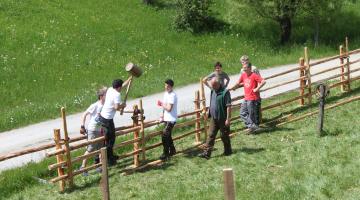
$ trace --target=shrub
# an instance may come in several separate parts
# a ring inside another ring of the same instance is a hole
[[[202,32],[210,29],[212,26],[215,20],[210,16],[210,6],[212,2],[212,0],[177,0],[178,9],[177,14],[175,18],[174,25],[177,30],[186,30],[195,33]]]

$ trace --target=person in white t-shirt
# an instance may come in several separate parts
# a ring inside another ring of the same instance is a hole
[[[88,140],[92,140],[101,136],[105,134],[104,133],[105,129],[96,121],[96,117],[98,117],[99,116],[105,101],[105,95],[107,90],[106,86],[102,88],[97,91],[98,101],[89,106],[88,108],[83,114],[81,118],[81,124],[80,133],[84,135],[87,133],[87,138]],[[97,143],[89,144],[85,153],[83,154],[85,155],[89,154],[91,152],[98,150],[103,146],[103,142],[99,142]],[[87,163],[87,159],[84,159],[80,168],[80,169],[85,168]],[[85,127],[85,123],[88,115],[89,117],[90,115],[90,119],[87,125],[87,130]],[[100,162],[99,157],[100,156],[96,156],[95,159],[95,163],[99,163]],[[87,172],[84,172],[83,175],[87,176]]]
[[[131,77],[124,82],[120,79],[113,80],[112,87],[108,89],[106,95],[104,104],[99,117],[97,119],[98,122],[102,124],[102,126],[106,128],[107,129],[105,137],[105,144],[106,142],[108,161],[109,165],[113,165],[116,164],[116,160],[118,159],[118,156],[113,154],[113,148],[115,141],[115,127],[113,119],[115,115],[116,111],[120,111],[122,109],[126,107],[126,104],[121,102],[121,94],[120,94],[122,87],[126,87],[126,86],[130,81],[133,78]]]
[[[165,127],[162,133],[163,153],[160,157],[161,160],[166,160],[171,156],[175,155],[176,151],[171,134],[177,119],[177,96],[173,89],[174,84],[173,80],[169,79],[168,78],[165,82],[165,91],[163,99],[163,102],[159,101],[158,100],[158,105],[162,107],[163,108],[163,112],[160,118],[160,121],[164,121]]]

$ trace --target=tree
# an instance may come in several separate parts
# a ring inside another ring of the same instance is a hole
[[[313,34],[315,47],[317,47],[319,42],[320,28],[320,21],[326,21],[330,22],[332,17],[336,15],[337,11],[341,11],[340,10],[345,1],[333,0],[305,0],[304,4],[303,9],[304,12],[309,15],[310,19],[313,23],[313,28],[314,32]]]
[[[275,21],[279,24],[280,30],[280,43],[283,44],[287,43],[290,39],[292,27],[292,21],[295,16],[302,6],[305,0],[239,0],[247,3],[251,7],[261,16],[265,18],[269,18]]]

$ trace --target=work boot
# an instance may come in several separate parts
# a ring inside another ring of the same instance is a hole
[[[228,151],[223,151],[225,152],[221,155],[226,156],[230,156],[232,154],[232,150],[226,150]]]
[[[165,154],[163,154],[158,158],[163,161],[164,161],[169,159],[169,155]]]
[[[176,154],[176,150],[174,146],[171,146],[170,149],[169,156],[172,156]]]

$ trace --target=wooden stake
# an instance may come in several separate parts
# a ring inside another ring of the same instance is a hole
[[[305,73],[304,68],[305,70],[304,63],[304,58],[300,58],[299,61],[299,71],[300,77],[306,76],[305,75]],[[304,88],[306,83],[307,82],[303,79],[300,80],[300,85],[299,94],[300,96],[304,95]],[[302,106],[304,106],[304,98],[302,98],[299,100],[299,104]]]
[[[344,65],[344,49],[343,45],[341,45],[339,46],[340,58],[340,64],[342,67],[340,69],[341,76],[340,79],[341,82],[345,80],[344,74],[345,70],[343,63]],[[345,86],[346,87],[345,83],[341,85],[341,90],[342,92],[346,91],[346,90]]]
[[[146,149],[145,147],[146,145],[145,135],[144,124],[144,113],[142,99],[140,99],[140,124],[141,128],[140,131],[142,140],[141,144],[142,150],[142,160],[145,161],[146,159],[146,151],[145,153]]]
[[[347,91],[350,91],[351,89],[350,85],[351,81],[350,70],[350,63],[349,50],[348,41],[348,37],[346,37],[345,40],[345,48],[347,60],[346,62],[347,74],[346,72],[347,78]]]
[[[65,112],[65,108],[63,106],[61,109],[62,120],[63,122],[64,137],[64,141],[66,157],[67,167],[68,181],[70,189],[73,185],[73,172],[71,158],[71,150],[69,146],[69,139],[67,129],[66,116]]]
[[[133,126],[135,127],[139,126],[138,121],[138,107],[139,106],[135,105],[133,107],[134,112],[132,117],[133,121]],[[139,155],[138,153],[133,155],[135,156],[133,157],[134,161],[134,166],[137,167],[139,166]],[[137,139],[138,139],[139,135],[139,131],[137,130],[135,130],[134,133],[134,140]],[[139,142],[135,142],[137,143],[134,143],[134,151],[138,151],[139,149]]]
[[[199,110],[200,108],[200,93],[201,92],[197,91],[195,93],[195,102],[194,100],[195,106],[195,110]],[[195,125],[195,129],[198,130],[199,130],[201,125],[200,120],[200,112],[197,112],[196,115],[196,119],[198,119]],[[201,132],[196,132],[195,135],[195,144],[196,144],[200,143],[200,136]]]
[[[232,168],[228,168],[223,170],[224,180],[224,190],[225,200],[235,200],[235,188],[233,172]]]
[[[60,149],[62,148],[60,143],[61,137],[60,133],[60,129],[54,129],[54,141],[56,145],[56,149]],[[63,180],[59,182],[60,192],[63,192],[65,187],[65,181]],[[58,171],[58,177],[63,176],[64,174],[64,169],[61,167],[59,167],[57,171]],[[59,163],[63,162],[63,155],[56,155],[57,163]]]
[[[202,105],[203,125],[204,123],[204,135],[206,141],[207,138],[207,115],[206,100],[205,96],[204,83],[203,84],[201,77],[200,79],[200,90]]]
[[[308,100],[308,104],[311,104],[312,103],[311,86],[311,77],[309,60],[308,49],[307,47],[304,48],[305,56],[305,74],[307,77],[307,81],[308,95],[309,93]]]
[[[103,196],[103,200],[108,200],[110,199],[109,186],[108,175],[108,171],[107,154],[106,147],[103,147],[101,150],[101,154],[102,172],[101,185],[101,189]]]

